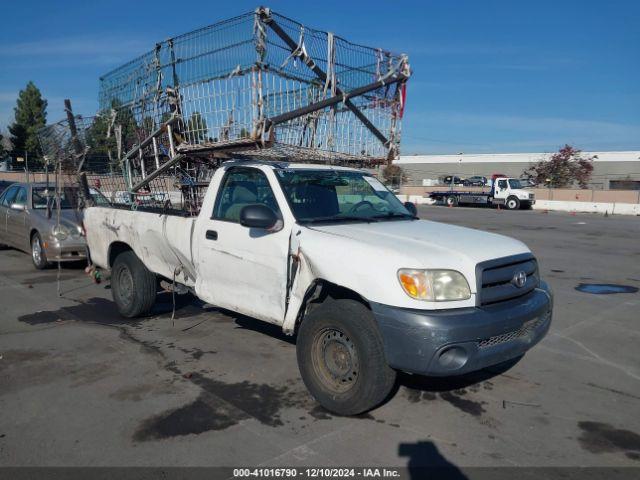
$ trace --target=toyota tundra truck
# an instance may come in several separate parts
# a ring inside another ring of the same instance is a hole
[[[326,409],[344,415],[358,414],[378,406],[390,394],[398,371],[427,376],[454,376],[518,359],[544,337],[550,326],[554,297],[540,275],[536,259],[527,246],[518,240],[488,232],[418,219],[414,204],[404,204],[373,175],[360,170],[338,166],[231,160],[215,169],[197,217],[159,211],[95,206],[85,210],[84,225],[93,264],[111,271],[111,291],[120,314],[129,318],[144,315],[152,309],[160,281],[191,292],[205,302],[280,326],[286,334],[296,336],[297,360],[301,377],[313,397]]]

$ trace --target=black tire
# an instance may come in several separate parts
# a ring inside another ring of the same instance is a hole
[[[520,207],[520,201],[517,197],[513,196],[509,196],[511,197],[508,197],[505,203],[506,208],[509,210],[518,210]]]
[[[156,275],[149,271],[133,251],[126,251],[116,256],[111,274],[111,287],[113,298],[121,315],[127,318],[134,318],[148,313],[152,308],[156,300]]]
[[[47,268],[50,264],[47,259],[45,250],[44,249],[41,238],[38,232],[35,232],[31,238],[31,257],[34,267],[38,270],[43,270]]]
[[[296,348],[298,364],[303,381],[313,397],[326,409],[340,415],[356,415],[367,411],[379,405],[389,394],[395,382],[396,373],[386,362],[382,340],[371,312],[362,304],[354,300],[327,298],[323,304],[311,311],[303,321],[298,332]]]
[[[458,199],[456,196],[449,196],[445,198],[445,204],[448,206],[455,207],[459,204]]]

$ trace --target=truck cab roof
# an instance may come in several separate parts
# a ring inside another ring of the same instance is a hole
[[[303,163],[266,161],[258,160],[230,160],[223,163],[222,165],[226,167],[233,166],[240,166],[253,167],[266,166],[275,169],[317,170],[338,171],[345,171],[362,172],[365,170],[349,167],[339,166],[335,165],[317,164]]]

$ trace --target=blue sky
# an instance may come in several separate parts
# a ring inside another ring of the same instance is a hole
[[[426,0],[421,2],[337,1],[311,2],[275,0],[266,4],[276,11],[315,28],[330,30],[354,42],[408,53],[414,73],[408,85],[402,153],[523,152],[553,151],[566,142],[585,150],[640,150],[640,0],[558,0],[554,1]],[[62,99],[71,98],[76,111],[90,116],[97,110],[98,76],[152,48],[155,42],[254,9],[259,2],[171,1],[24,1],[5,4],[0,30],[0,128],[4,132],[12,120],[17,92],[32,79],[49,101],[49,121],[63,118]]]

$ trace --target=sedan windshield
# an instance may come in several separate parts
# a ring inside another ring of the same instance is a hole
[[[39,187],[34,187],[32,191],[32,205],[34,209],[47,209],[47,201],[50,205],[54,209],[56,195],[55,188]],[[70,189],[62,189],[60,193],[60,208],[65,209],[73,208]]]
[[[302,223],[362,221],[370,222],[397,219],[413,219],[414,217],[404,206],[401,201],[376,178],[363,172],[332,170],[283,169],[276,172],[295,217]]]
[[[35,209],[46,209],[48,201],[51,208],[56,208],[56,195],[55,186],[50,187],[34,187],[32,195],[32,207]],[[80,205],[80,193],[78,187],[63,187],[60,192],[60,205],[61,209],[70,209]],[[96,205],[101,206],[108,206],[109,202],[103,194],[98,190],[90,187],[89,192]]]

